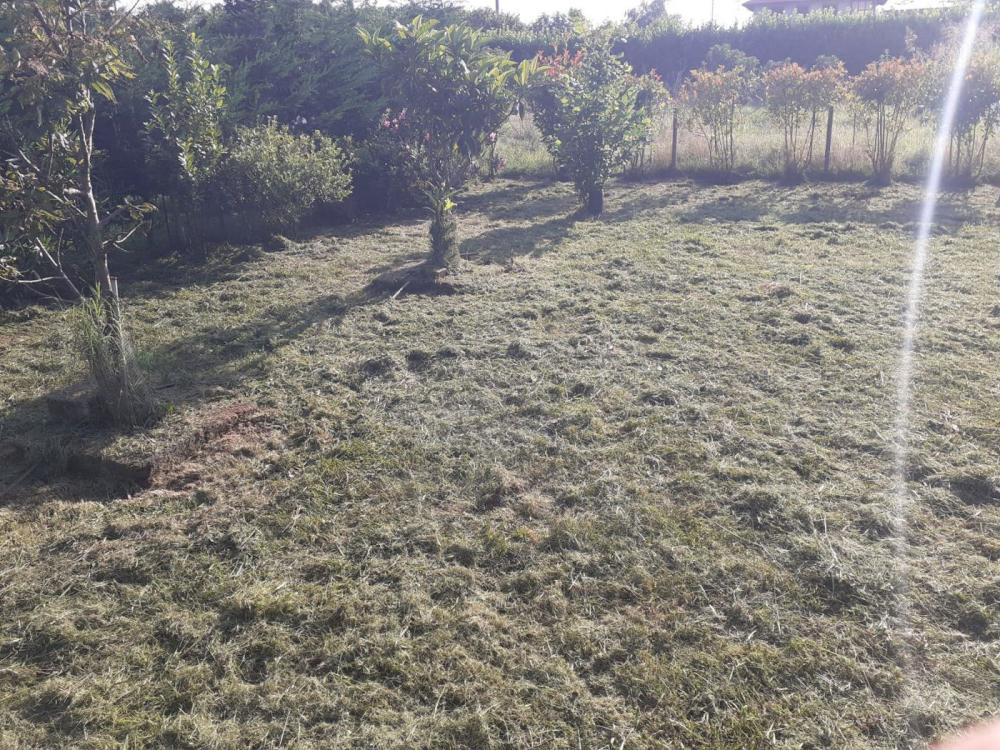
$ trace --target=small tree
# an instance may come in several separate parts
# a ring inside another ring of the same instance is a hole
[[[730,174],[735,169],[737,153],[735,133],[741,121],[742,107],[749,99],[758,82],[760,64],[758,59],[726,44],[710,47],[701,70],[692,70],[681,87],[678,97],[681,108],[686,110],[689,122],[708,143],[710,167],[717,173]]]
[[[874,181],[879,184],[890,184],[900,137],[906,130],[910,120],[923,98],[926,79],[926,64],[919,60],[906,60],[899,58],[885,58],[867,66],[852,82],[850,88],[853,104],[866,133],[868,154],[872,164]]]
[[[125,221],[137,219],[145,207],[125,203],[108,210],[95,192],[95,162],[94,129],[99,102],[114,101],[113,85],[131,74],[121,52],[130,43],[128,16],[116,11],[113,0],[28,0],[0,5],[0,28],[12,29],[0,46],[0,149],[4,157],[0,211],[4,219],[2,273],[9,279],[31,283],[23,274],[25,262],[46,264],[79,298],[80,292],[64,270],[61,250],[67,236],[92,266],[96,296],[103,301],[88,318],[93,324],[83,350],[99,387],[98,397],[114,420],[133,424],[149,414],[135,379],[120,305],[108,263],[109,250],[122,244],[136,227],[115,232]]]
[[[398,24],[387,33],[360,32],[366,46],[378,63],[390,109],[381,120],[380,127],[398,143],[398,160],[426,198],[432,214],[430,268],[454,267],[459,261],[457,227],[453,214],[455,195],[477,170],[492,133],[497,132],[512,110],[513,96],[508,83],[515,70],[509,55],[489,50],[482,35],[463,25],[437,28],[436,22],[417,17],[408,25]]]
[[[171,235],[170,213],[178,226],[181,243],[186,246],[192,241],[191,231],[184,231],[193,211],[204,199],[202,190],[217,168],[224,155],[221,118],[226,102],[226,89],[222,82],[220,67],[212,64],[202,55],[200,39],[193,33],[185,40],[186,52],[180,59],[175,43],[168,39],[162,44],[162,60],[165,82],[162,90],[150,91],[146,97],[150,111],[150,119],[144,124],[148,149],[147,162],[153,175],[152,181],[159,193],[159,204],[169,235]],[[178,211],[169,211],[171,202]]]
[[[748,95],[752,85],[752,80],[745,69],[720,67],[714,70],[693,70],[683,85],[678,98],[681,105],[687,112],[689,121],[695,129],[707,142],[711,167],[714,171],[728,175],[735,169],[737,154],[735,132],[740,123],[741,108]]]
[[[983,170],[987,146],[1000,121],[1000,50],[995,43],[991,43],[973,56],[964,80],[949,151],[949,173],[953,180],[970,184],[979,178]],[[951,74],[951,61],[946,59],[935,65],[935,80],[946,82]],[[935,92],[938,102],[944,95],[944,86],[939,86]]]
[[[770,68],[764,74],[762,84],[764,104],[768,113],[783,131],[783,166],[785,180],[799,181],[806,167],[817,124],[817,112],[834,104],[845,74],[842,64],[826,65],[807,71],[796,63],[786,62]]]
[[[13,29],[0,54],[0,150],[4,157],[3,191],[0,203],[3,212],[7,277],[20,278],[18,263],[40,259],[51,265],[57,276],[68,281],[55,240],[69,236],[92,264],[95,287],[106,297],[116,296],[108,262],[109,251],[122,243],[133,230],[111,231],[126,220],[137,218],[147,207],[127,203],[107,210],[96,195],[94,130],[99,102],[114,102],[113,84],[131,75],[121,50],[131,42],[126,15],[116,12],[113,0],[29,0],[23,3],[2,3],[0,27]]]
[[[597,217],[603,212],[605,184],[612,174],[621,169],[651,141],[655,114],[666,99],[666,91],[654,76],[642,78],[634,75],[630,67],[611,51],[610,39],[593,38],[584,49],[572,56],[567,52],[547,60],[547,81],[538,87],[534,100],[535,121],[557,163],[571,178],[589,213]]]

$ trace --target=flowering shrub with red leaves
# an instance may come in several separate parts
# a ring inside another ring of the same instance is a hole
[[[873,169],[875,181],[884,184],[890,182],[899,140],[907,128],[912,116],[926,96],[926,88],[928,81],[926,62],[920,59],[884,58],[867,66],[864,71],[851,81],[850,92],[853,104],[866,132],[868,153]]]
[[[713,70],[692,70],[682,87],[679,96],[679,104],[687,112],[688,120],[705,139],[708,145],[710,162],[713,169],[724,174],[730,174],[735,168],[737,154],[735,132],[740,122],[742,107],[756,84],[755,74],[749,69],[741,66],[730,68],[720,66]]]
[[[979,38],[963,82],[949,153],[949,174],[952,179],[962,183],[972,183],[980,177],[983,170],[987,146],[1000,121],[1000,47],[988,28]],[[928,104],[929,113],[936,114],[946,96],[954,65],[954,45],[943,45],[936,53],[929,65]]]
[[[543,60],[545,74],[533,97],[535,121],[543,135],[543,139],[561,169],[570,176],[590,212],[596,216],[602,212],[604,185],[613,173],[620,170],[651,141],[655,115],[666,101],[666,90],[654,76],[639,77],[633,74],[631,68],[612,52],[609,39],[593,37],[583,49],[573,53],[568,50]]]
[[[785,178],[792,179],[799,178],[805,168],[817,123],[817,112],[833,105],[840,93],[846,73],[842,64],[838,61],[833,64],[807,70],[795,62],[785,62],[770,68],[763,74],[762,87],[764,107],[773,120],[783,129],[783,152]]]

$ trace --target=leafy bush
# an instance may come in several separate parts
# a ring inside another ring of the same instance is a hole
[[[607,38],[594,37],[584,49],[574,55],[567,52],[545,60],[547,81],[539,86],[533,102],[535,121],[542,133],[544,141],[561,169],[570,176],[590,213],[599,216],[603,210],[605,184],[612,174],[626,165],[652,138],[654,115],[666,98],[666,92],[655,77],[640,78],[634,75],[628,65],[612,53]]]
[[[201,52],[201,41],[193,32],[187,39],[187,53],[179,61],[175,44],[169,39],[163,41],[162,57],[166,80],[162,91],[149,91],[147,98],[150,110],[150,118],[145,125],[149,146],[148,162],[163,193],[174,191],[190,195],[194,193],[207,176],[214,172],[224,153],[220,115],[226,104],[226,89],[222,82],[220,67],[208,62]]]
[[[424,195],[432,212],[430,264],[434,267],[452,266],[459,260],[453,214],[455,194],[476,171],[490,140],[513,110],[513,94],[509,85],[515,69],[508,55],[487,49],[482,35],[462,25],[439,28],[434,21],[417,17],[408,25],[397,24],[388,34],[360,32],[368,50],[378,62],[384,91],[391,105],[379,123],[384,137],[396,143],[396,167],[413,181]]]
[[[845,75],[844,67],[838,62],[821,66],[808,71],[796,63],[788,62],[769,68],[763,75],[762,88],[764,105],[768,113],[783,131],[783,146],[782,153],[785,179],[799,180],[806,165],[816,128],[818,111],[832,106],[840,91]]]
[[[165,78],[161,89],[148,92],[149,120],[144,124],[151,189],[156,190],[159,213],[171,245],[179,244],[185,249],[204,238],[204,227],[194,228],[193,221],[207,219],[205,188],[214,175],[225,153],[222,137],[221,113],[226,103],[226,87],[222,84],[220,67],[208,62],[201,52],[201,42],[193,32],[185,41],[186,53],[179,61],[176,45],[169,38],[162,43],[162,65]]]
[[[952,136],[948,165],[950,177],[956,182],[973,183],[982,173],[988,144],[1000,121],[1000,47],[991,39],[980,39],[965,76]],[[954,64],[952,50],[946,46],[939,51],[931,67],[929,93],[930,112],[936,113],[945,97]]]
[[[319,133],[296,135],[273,119],[265,124],[251,128],[239,128],[215,177],[216,189],[228,200],[228,207],[248,225],[258,229],[273,231],[290,228],[301,222],[309,212],[317,206],[342,200],[350,194],[351,179],[343,150],[330,138]]]
[[[735,133],[740,122],[741,108],[749,96],[756,82],[753,72],[744,66],[732,68],[719,67],[714,70],[694,70],[683,84],[679,96],[679,102],[687,113],[689,122],[706,140],[712,169],[722,174],[731,174],[735,168],[737,152]]]
[[[920,60],[906,60],[899,58],[885,58],[870,65],[860,74],[852,80],[850,89],[854,106],[866,133],[868,154],[873,167],[874,179],[877,183],[888,184],[891,180],[899,139],[905,131],[912,116],[923,99],[927,77],[926,63]]]

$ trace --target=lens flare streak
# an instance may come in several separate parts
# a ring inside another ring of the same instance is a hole
[[[986,0],[977,0],[968,19],[952,75],[935,142],[934,150],[919,221],[919,228],[913,257],[904,318],[904,335],[897,372],[897,417],[895,425],[895,470],[897,485],[897,520],[901,525],[905,520],[909,502],[906,490],[906,466],[908,461],[914,360],[920,306],[934,222],[945,165],[965,78],[970,62],[978,30],[984,14]]]
[[[919,226],[911,266],[911,274],[906,298],[903,339],[896,374],[896,418],[894,432],[894,539],[898,583],[896,631],[902,636],[901,661],[907,661],[907,645],[910,628],[906,591],[909,576],[907,572],[908,547],[906,539],[907,523],[912,504],[912,497],[907,488],[915,350],[918,331],[920,308],[934,224],[947,157],[965,80],[987,0],[977,0],[974,4],[964,30],[939,123],[919,221]]]

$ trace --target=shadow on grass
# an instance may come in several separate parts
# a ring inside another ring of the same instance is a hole
[[[881,226],[895,223],[901,228],[913,228],[919,220],[922,201],[922,196],[902,198],[880,205],[872,205],[882,194],[880,188],[864,186],[843,194],[832,195],[816,190],[810,198],[789,209],[777,206],[773,213],[780,221],[797,224],[804,224],[828,222],[854,223]],[[970,202],[966,193],[942,193],[935,216],[935,223],[939,231],[950,233],[956,231],[966,224],[981,224],[992,220],[980,207]]]
[[[458,201],[462,212],[475,212],[484,213],[488,211],[491,218],[500,220],[529,219],[538,215],[558,211],[563,204],[574,199],[571,192],[538,196],[538,191],[547,191],[562,184],[553,179],[537,180],[509,181],[490,183],[487,189],[472,195],[465,195]]]
[[[480,263],[504,263],[520,256],[539,257],[545,253],[554,249],[565,239],[571,229],[582,217],[577,212],[563,217],[558,216],[524,226],[491,229],[461,242],[460,251],[463,258],[469,261]]]
[[[29,507],[41,496],[55,496],[74,501],[111,501],[148,487],[149,470],[143,474],[153,457],[147,455],[124,459],[106,459],[106,450],[126,432],[89,417],[84,400],[71,416],[52,414],[54,392],[20,403],[0,413],[0,506]],[[391,294],[386,286],[373,283],[347,296],[332,294],[321,296],[304,304],[297,302],[272,306],[260,315],[237,326],[203,329],[141,353],[146,369],[157,376],[150,380],[159,401],[174,410],[219,400],[221,406],[234,402],[246,381],[266,376],[267,356],[302,337],[319,324],[337,326],[351,310],[382,301]],[[154,433],[156,423],[130,431],[133,438]],[[389,270],[385,274],[399,274],[401,270]]]
[[[505,183],[463,200],[461,222],[478,215],[487,220],[487,229],[474,236],[464,239],[460,244],[460,253],[463,259],[476,263],[504,263],[520,256],[537,257],[557,247],[568,234],[575,223],[585,218],[581,215],[576,195],[566,186],[553,192],[552,187],[559,185],[550,181],[525,183]],[[509,222],[517,225],[495,226],[500,222]]]
[[[269,242],[245,245],[221,244],[214,247],[204,256],[193,254],[170,255],[160,258],[151,258],[139,252],[113,258],[114,268],[124,285],[123,295],[136,299],[158,299],[193,285],[208,287],[240,278],[248,264],[265,260],[273,254],[286,251],[281,249],[267,249]],[[291,236],[294,242],[306,244],[318,238],[335,242],[359,238],[385,227],[388,221],[387,217],[373,216],[352,224],[313,228],[301,231]],[[411,226],[423,222],[423,217],[416,212],[408,210],[392,217],[391,224],[398,226]]]

